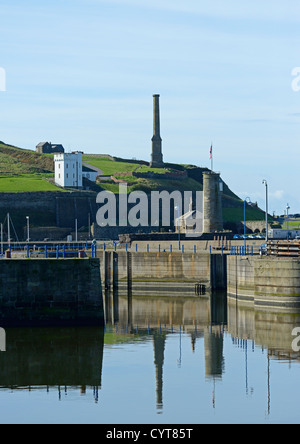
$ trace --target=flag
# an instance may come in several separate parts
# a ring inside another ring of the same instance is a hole
[[[211,161],[212,157],[212,146],[211,144],[210,151],[210,158],[209,158]]]

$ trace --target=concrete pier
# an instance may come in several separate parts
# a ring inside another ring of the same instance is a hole
[[[169,296],[190,295],[200,296],[220,290],[228,294],[228,299],[238,300],[251,307],[256,307],[262,309],[276,307],[285,310],[300,309],[300,262],[294,258],[277,258],[265,256],[240,256],[218,253],[212,254],[208,252],[193,253],[189,251],[184,253],[172,252],[133,252],[117,251],[111,257],[111,265],[106,262],[106,267],[100,271],[107,281],[111,283],[110,288],[133,295],[148,295],[164,294]],[[198,284],[204,287],[205,291],[200,294],[195,291]]]
[[[65,259],[61,260],[51,259],[2,259],[0,265],[0,323],[1,327],[10,326],[33,326],[104,325],[104,317],[99,259],[95,258],[85,259]]]

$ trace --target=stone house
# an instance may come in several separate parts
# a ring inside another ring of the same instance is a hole
[[[64,147],[60,144],[54,144],[47,142],[40,142],[36,147],[36,152],[39,153],[45,153],[49,154],[60,153],[64,153]]]

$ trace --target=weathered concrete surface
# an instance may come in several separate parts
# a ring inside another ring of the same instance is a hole
[[[254,264],[255,302],[256,305],[266,305],[275,307],[278,306],[300,308],[300,262],[298,259],[290,258],[277,258],[265,257],[263,258],[257,258]]]
[[[128,253],[122,251],[117,253],[107,252],[104,253],[104,258],[102,262],[101,272],[103,283],[107,283],[106,288],[113,285],[116,278],[118,281],[118,287],[120,290],[127,289],[128,279],[132,282],[132,291],[143,293],[148,291],[155,292],[155,290],[164,291],[170,294],[183,291],[195,291],[195,283],[203,283],[210,289],[210,255],[207,253],[167,253],[163,252],[159,253],[141,253],[143,252]]]
[[[254,304],[254,291],[255,287],[254,282],[254,263],[256,259],[254,256],[227,256],[227,290],[230,296],[237,297],[247,303]]]
[[[90,324],[103,325],[104,318],[99,259],[86,259],[8,259],[0,261],[0,323],[2,327],[8,325],[81,325]]]
[[[228,288],[229,298],[235,298],[256,306],[261,308],[265,307],[300,308],[300,260],[293,258],[279,258],[264,256],[228,256],[227,260],[228,272]]]

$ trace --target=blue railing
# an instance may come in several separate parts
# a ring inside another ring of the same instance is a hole
[[[261,246],[255,246],[257,247],[249,246],[232,246],[230,252],[231,255],[238,255],[242,256],[247,255],[252,255],[250,256],[261,254],[263,253],[263,250]]]
[[[39,256],[42,256],[46,258],[51,257],[60,258],[75,257],[80,255],[80,252],[82,252],[92,257],[92,258],[97,257],[97,245],[92,243],[87,243],[82,244],[78,243],[70,244],[43,244],[27,244],[23,245],[19,244],[12,244],[10,245],[6,244],[2,245],[2,252],[0,252],[0,258],[5,257],[4,251],[15,252],[22,252],[26,253],[26,257],[30,258],[32,254],[39,253]]]
[[[34,244],[10,244],[12,245],[4,244],[3,246],[2,253],[8,250],[11,252],[25,252],[28,258],[35,253],[39,253],[39,256],[57,258],[78,257],[82,251],[87,255],[93,258],[97,257],[97,251],[113,251],[118,251],[122,250],[136,252],[140,251],[153,252],[165,253],[180,252],[193,252],[195,253],[203,251],[203,250],[194,245],[190,248],[185,249],[184,243],[180,245],[180,251],[178,247],[171,244],[167,248],[159,244],[154,248],[150,248],[149,244],[142,248],[142,249],[136,244],[131,247],[126,244],[120,244],[117,242],[107,241],[109,242],[101,241],[96,243],[91,242],[66,244],[60,243],[50,243],[44,244],[40,243]],[[248,246],[241,245],[239,246],[231,246],[230,250],[228,250],[223,246],[217,249],[219,253],[224,253],[241,256],[263,254],[263,250],[262,246]],[[213,252],[212,246],[209,246],[209,253]],[[0,258],[6,256],[0,252]]]

